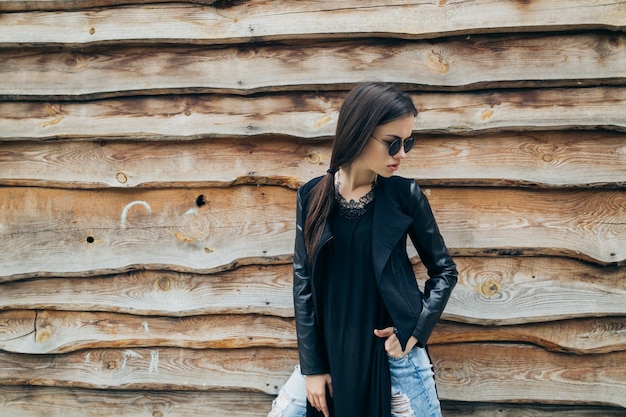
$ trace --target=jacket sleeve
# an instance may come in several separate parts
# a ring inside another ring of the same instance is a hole
[[[431,209],[429,202],[417,184],[413,182],[411,188],[411,213],[413,220],[409,230],[409,235],[418,253],[423,264],[427,270],[429,278],[425,284],[423,293],[422,308],[416,327],[413,333],[421,346],[425,346],[448,301],[452,290],[457,283],[458,273],[455,264],[450,256]]]
[[[301,371],[304,375],[323,374],[328,372],[328,367],[325,352],[318,328],[314,305],[312,282],[303,231],[305,215],[303,205],[302,187],[298,192],[296,212],[296,232],[293,265],[293,288],[294,306],[300,365]]]

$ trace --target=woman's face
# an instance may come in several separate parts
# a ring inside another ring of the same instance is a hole
[[[389,149],[388,145],[394,140],[399,138],[403,140],[411,136],[413,129],[415,116],[409,115],[378,126],[374,131],[372,136],[375,137],[369,139],[362,152],[355,162],[354,167],[370,170],[379,175],[387,178],[392,176],[399,168],[406,155],[403,147],[393,156],[389,156]]]

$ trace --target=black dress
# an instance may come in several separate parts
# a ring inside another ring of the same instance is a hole
[[[377,286],[372,260],[373,189],[369,194],[369,201],[354,210],[347,208],[345,200],[336,203],[328,220],[334,237],[324,250],[328,267],[321,280],[320,296],[322,312],[318,312],[327,350],[334,397],[330,402],[331,415],[339,417],[361,416],[366,417],[390,417],[390,380],[388,362],[383,340],[373,334],[375,328],[381,329],[390,326],[390,320]],[[307,415],[317,415],[311,408]]]

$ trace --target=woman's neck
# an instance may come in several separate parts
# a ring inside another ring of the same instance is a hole
[[[349,167],[347,168],[341,168],[337,173],[337,182],[339,185],[339,192],[348,201],[351,199],[357,200],[371,190],[372,184],[376,178],[376,174],[370,170],[359,170],[354,167]]]

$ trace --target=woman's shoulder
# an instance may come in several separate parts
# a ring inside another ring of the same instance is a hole
[[[404,177],[395,175],[388,178],[380,178],[379,182],[384,190],[388,192],[404,194],[407,193],[419,192],[419,186],[414,179]]]
[[[389,178],[382,178],[380,182],[381,187],[381,197],[387,199],[397,205],[402,212],[407,213],[411,213],[415,207],[419,206],[425,198],[420,188],[420,187],[414,179],[398,176],[393,176]]]

